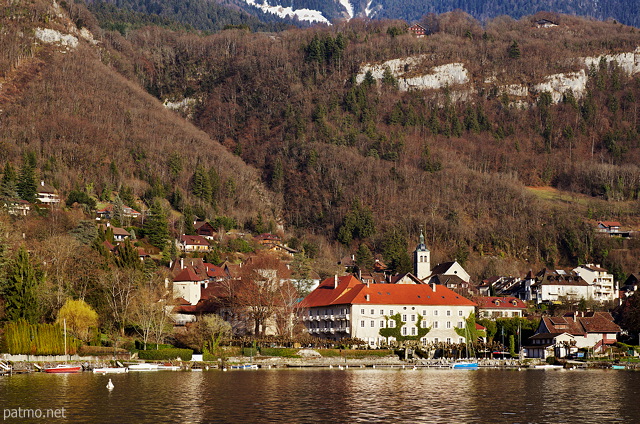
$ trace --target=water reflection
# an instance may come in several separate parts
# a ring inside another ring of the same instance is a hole
[[[67,408],[67,419],[58,422],[122,423],[126,422],[237,423],[267,422],[302,423],[328,422],[339,423],[401,422],[406,423],[514,423],[537,422],[569,423],[636,422],[640,417],[640,407],[634,396],[640,391],[640,380],[635,372],[603,370],[576,371],[506,370],[414,370],[384,369],[323,370],[278,369],[280,370],[132,373],[106,376],[89,374],[65,375],[32,374],[0,378],[0,403],[3,408]],[[110,377],[116,387],[110,392],[105,388]]]

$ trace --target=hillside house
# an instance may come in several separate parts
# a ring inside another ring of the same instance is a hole
[[[196,235],[182,235],[179,239],[177,244],[179,249],[184,252],[205,252],[210,250],[210,244],[204,237]]]
[[[30,211],[30,206],[29,202],[24,200],[18,199],[13,199],[4,201],[4,207],[8,214],[16,216],[26,216]]]
[[[559,25],[558,24],[550,20],[546,19],[540,19],[536,21],[535,22],[535,27],[538,28],[549,28],[556,27]]]
[[[515,297],[504,297],[488,296],[475,298],[477,305],[477,316],[480,318],[489,318],[491,319],[502,318],[523,317],[528,306],[523,301]]]
[[[428,32],[426,28],[420,24],[419,23],[415,23],[408,28],[408,31],[418,37],[423,37],[428,34],[426,33]]]
[[[54,187],[47,184],[43,180],[37,188],[36,199],[37,201],[45,205],[56,205],[60,203],[60,198],[57,191]]]
[[[596,232],[603,234],[607,234],[612,237],[621,237],[625,238],[630,237],[631,233],[630,231],[626,231],[621,229],[621,223],[617,221],[600,221],[597,223]]]
[[[397,339],[393,336],[383,336],[381,330],[389,328],[398,328],[398,335],[414,337],[423,345],[432,342],[464,343],[465,339],[456,333],[455,328],[462,328],[466,325],[465,321],[475,310],[475,303],[442,286],[425,284],[366,284],[350,275],[341,277],[336,276],[325,280],[301,302],[303,322],[309,334],[325,339],[335,341],[345,338],[359,338],[373,348],[385,345]],[[419,337],[419,332],[429,329],[425,336]]]
[[[97,217],[100,219],[109,220],[113,217],[114,204],[110,204],[101,209],[96,211]],[[135,219],[141,216],[141,213],[134,209],[128,206],[124,205],[122,210],[124,218],[128,218]]]
[[[527,301],[529,300],[533,301],[537,304],[548,303],[560,303],[564,300],[573,301],[577,302],[582,299],[589,299],[591,296],[591,290],[590,286],[586,281],[573,271],[557,270],[548,270],[545,268],[535,275],[530,272],[522,283],[523,293],[519,298]]]
[[[205,238],[209,240],[213,240],[216,235],[216,232],[212,225],[207,221],[194,221],[194,227],[196,234]]]

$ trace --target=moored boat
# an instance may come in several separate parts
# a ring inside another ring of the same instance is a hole
[[[534,368],[535,369],[551,370],[556,369],[563,369],[563,366],[561,365],[554,365],[548,364],[544,364],[542,365],[535,365]]]
[[[478,363],[476,362],[456,362],[451,364],[451,368],[454,369],[478,369]]]
[[[81,366],[70,365],[66,364],[59,364],[55,367],[46,368],[43,370],[47,373],[76,373],[80,371],[81,370]]]
[[[611,369],[618,370],[623,370],[627,368],[623,365],[613,365],[612,364]]]
[[[258,365],[254,364],[243,364],[241,365],[233,365],[229,368],[234,369],[246,369],[255,370],[259,369]]]
[[[159,369],[159,365],[157,364],[141,363],[142,364],[137,364],[129,365],[128,367],[129,371],[158,371]]]
[[[103,368],[95,368],[93,369],[93,373],[100,373],[104,374],[111,373],[125,373],[129,370],[125,367],[105,367]]]

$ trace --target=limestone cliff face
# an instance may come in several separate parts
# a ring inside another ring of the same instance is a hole
[[[560,102],[567,91],[571,91],[575,97],[580,98],[585,94],[588,78],[588,69],[593,66],[598,67],[601,61],[608,63],[615,62],[625,72],[630,75],[640,73],[640,46],[635,51],[610,55],[576,58],[575,62],[580,69],[573,72],[551,74],[545,77],[540,81],[535,81],[528,84],[509,84],[503,83],[496,77],[490,78],[477,85],[473,83],[473,77],[463,63],[451,63],[432,67],[424,66],[428,55],[421,55],[398,59],[394,59],[377,64],[366,64],[361,67],[356,79],[359,84],[364,80],[366,73],[370,72],[373,78],[380,81],[387,69],[398,81],[398,87],[400,91],[419,90],[434,90],[450,87],[461,95],[452,97],[462,100],[466,99],[468,94],[479,92],[479,88],[492,88],[511,97],[515,98],[513,104],[522,105],[531,104],[536,96],[543,92],[549,92],[554,103]]]

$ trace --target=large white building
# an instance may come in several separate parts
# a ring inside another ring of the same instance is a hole
[[[430,342],[463,343],[467,340],[456,333],[455,328],[464,328],[466,319],[475,311],[475,303],[441,285],[417,284],[366,284],[350,275],[326,279],[302,301],[303,321],[310,335],[335,341],[345,338],[359,338],[372,347],[384,345],[401,337],[409,337],[419,341],[424,345]]]
[[[585,264],[573,269],[574,272],[585,280],[590,285],[590,295],[592,299],[600,302],[613,301],[617,298],[617,292],[614,281],[614,276],[606,271],[607,270],[595,264]]]

